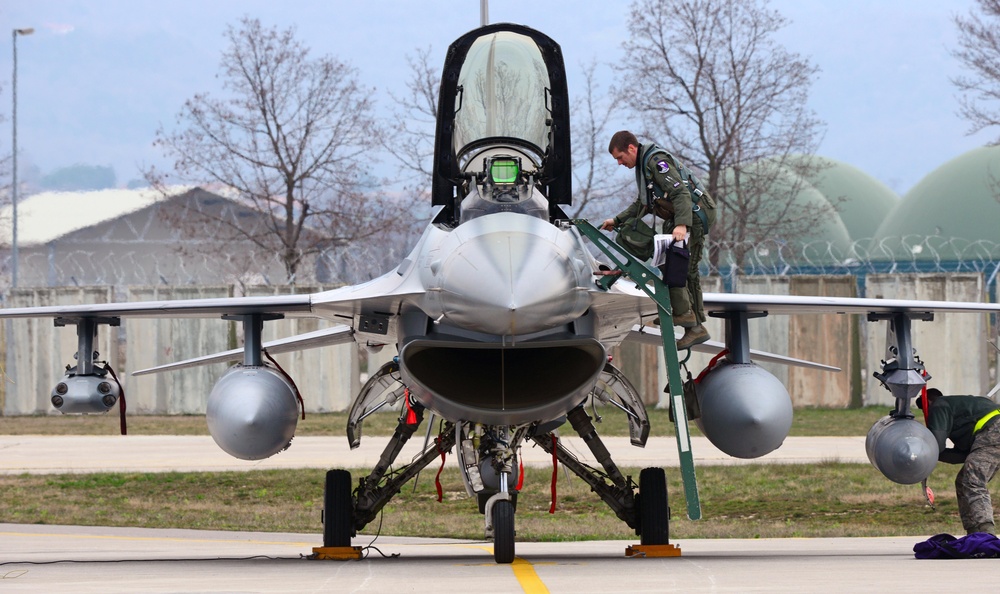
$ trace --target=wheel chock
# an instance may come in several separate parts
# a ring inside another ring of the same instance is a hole
[[[669,544],[661,545],[631,545],[627,547],[625,553],[627,557],[681,557],[681,548],[677,546]]]
[[[358,546],[349,546],[345,547],[313,547],[313,554],[309,559],[322,560],[348,560],[361,559],[362,555],[362,547]]]

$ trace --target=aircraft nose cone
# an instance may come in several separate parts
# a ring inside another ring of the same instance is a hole
[[[444,315],[451,323],[467,329],[499,335],[527,334],[563,324],[585,313],[588,302],[585,285],[581,282],[582,262],[577,262],[549,238],[526,232],[510,230],[480,235],[463,242],[446,257],[438,272],[441,308]]]

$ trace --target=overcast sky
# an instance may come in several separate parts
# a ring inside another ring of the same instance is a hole
[[[375,88],[380,106],[389,106],[388,92],[404,93],[409,72],[405,58],[417,48],[431,47],[435,65],[442,63],[446,47],[461,34],[480,25],[479,0],[364,1],[274,0],[0,0],[0,19],[6,29],[34,27],[34,35],[18,38],[18,132],[21,163],[34,165],[44,173],[77,163],[114,166],[120,185],[140,176],[140,167],[169,165],[151,143],[160,124],[170,129],[183,102],[196,93],[218,90],[217,75],[225,28],[245,15],[259,18],[265,26],[297,26],[297,37],[317,55],[330,54],[359,68],[362,82]],[[811,92],[811,106],[828,127],[818,153],[860,168],[902,195],[935,167],[1000,135],[1000,130],[967,137],[968,124],[957,117],[956,92],[949,80],[963,72],[948,51],[956,47],[953,14],[971,9],[973,0],[773,0],[770,5],[792,21],[778,38],[787,49],[807,57],[822,70]],[[629,2],[611,0],[494,0],[490,4],[490,22],[517,22],[545,32],[563,46],[571,93],[579,88],[581,65],[595,59],[608,63],[622,61]],[[0,43],[0,115],[0,153],[11,150],[11,41]],[[626,117],[622,125],[640,125]]]

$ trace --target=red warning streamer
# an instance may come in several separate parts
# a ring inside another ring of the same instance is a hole
[[[435,485],[438,497],[437,500],[439,503],[443,501],[443,489],[440,480],[440,476],[444,468],[446,459],[447,451],[440,448],[440,439],[435,437],[435,442],[438,450],[440,453],[442,461],[435,478]]]
[[[405,423],[408,425],[413,425],[417,424],[417,417],[415,412],[412,407],[410,400],[410,396],[409,389],[405,387],[404,394],[404,399],[405,405],[407,409],[406,419]]]
[[[927,427],[929,419],[929,406],[927,400],[927,387],[925,382],[921,389],[921,395],[922,407],[925,424]],[[921,373],[925,379],[928,375],[925,368]]]
[[[707,366],[702,370],[694,381],[699,384],[708,373],[709,371],[713,369],[719,360],[730,352],[728,348],[721,351],[712,358]]]

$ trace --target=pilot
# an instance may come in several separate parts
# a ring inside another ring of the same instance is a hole
[[[703,323],[707,320],[704,310],[699,270],[708,221],[697,215],[687,183],[682,182],[674,160],[662,149],[652,143],[640,144],[634,134],[628,131],[619,131],[614,134],[609,144],[609,152],[619,165],[636,170],[637,200],[613,218],[605,220],[600,227],[605,230],[620,229],[627,221],[642,217],[651,212],[663,220],[662,233],[673,235],[674,241],[683,241],[690,232],[689,244],[690,258],[685,287],[670,287],[669,292],[674,324],[686,328],[684,335],[677,342],[677,348],[682,350],[709,340],[710,336]],[[658,192],[654,192],[649,184],[655,184]],[[641,162],[644,166],[636,168],[637,162]],[[700,208],[705,208],[709,204],[701,204]]]
[[[929,404],[927,425],[937,440],[939,448],[939,461],[963,465],[956,478],[955,484],[960,517],[967,534],[983,532],[995,535],[994,515],[988,485],[1000,467],[1000,409],[995,401],[985,397],[967,396],[945,396],[936,388],[927,389],[927,400]],[[945,439],[950,439],[955,447],[946,449]],[[916,400],[917,407],[923,410],[922,396]]]

